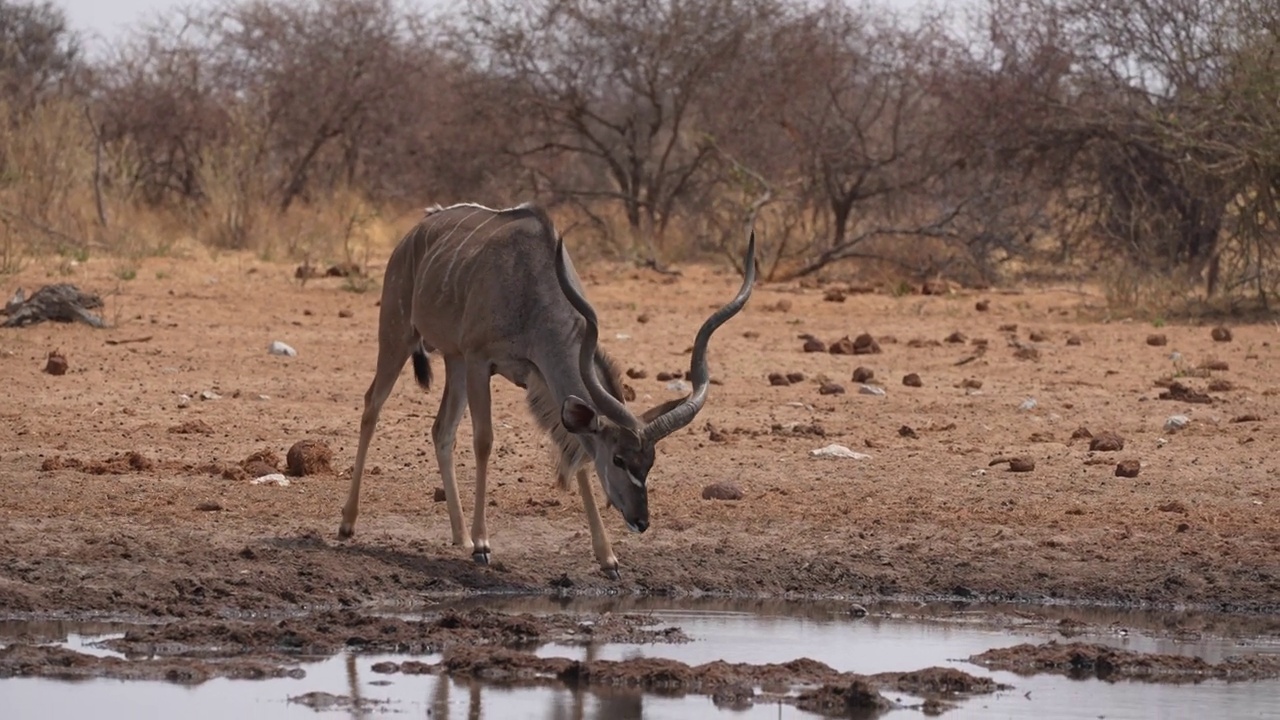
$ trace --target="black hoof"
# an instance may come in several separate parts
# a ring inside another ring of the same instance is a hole
[[[481,565],[490,565],[490,551],[475,551],[473,554],[473,559],[476,564]]]
[[[353,528],[345,526],[340,526],[338,531],[337,536],[339,540],[348,540],[353,536],[354,532]]]
[[[618,568],[610,568],[602,570],[606,578],[612,581],[620,581],[620,574]]]

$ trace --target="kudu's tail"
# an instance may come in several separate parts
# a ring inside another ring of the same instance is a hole
[[[414,376],[418,384],[425,390],[430,390],[432,374],[429,355],[425,347],[419,342],[417,346],[412,352],[412,360]]]

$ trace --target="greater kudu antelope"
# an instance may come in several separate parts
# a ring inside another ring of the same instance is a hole
[[[428,389],[432,378],[428,353],[443,355],[446,378],[432,436],[451,524],[453,544],[471,548],[476,562],[487,565],[491,553],[485,519],[488,464],[493,438],[490,402],[490,377],[496,373],[527,390],[527,402],[539,426],[550,434],[558,450],[557,482],[564,489],[574,474],[589,523],[595,556],[606,575],[617,580],[619,567],[593,498],[586,463],[593,461],[609,504],[618,509],[631,530],[644,533],[649,523],[646,480],[654,461],[656,442],[689,424],[706,402],[709,380],[707,349],[712,332],[741,310],[750,295],[755,278],[754,231],[749,238],[743,283],[735,298],[706,319],[696,336],[690,366],[691,395],[658,405],[638,418],[624,405],[617,366],[599,349],[597,319],[551,220],[541,208],[528,204],[502,210],[462,204],[430,210],[402,239],[388,260],[382,293],[376,373],[364,399],[359,441],[347,500],[338,534],[343,540],[353,535],[366,456],[382,407],[410,356],[418,383]],[[464,406],[470,407],[475,449],[475,498],[470,540],[463,536],[463,518],[454,475],[453,448]]]

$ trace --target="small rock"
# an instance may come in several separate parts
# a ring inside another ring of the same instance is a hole
[[[279,472],[257,477],[249,482],[254,485],[276,485],[282,487],[288,487],[290,483],[289,479]]]
[[[803,347],[803,351],[807,353],[819,353],[827,351],[826,344],[817,338],[811,336],[805,340]]]
[[[1083,343],[1082,338],[1078,335],[1072,334],[1067,337],[1066,342],[1067,346],[1081,346]]]
[[[909,373],[903,377],[902,381],[904,386],[918,388],[922,387],[923,383],[921,377],[916,373]]]
[[[1041,356],[1040,352],[1037,348],[1030,346],[1022,346],[1015,349],[1014,356],[1016,359],[1023,360],[1038,361]]]
[[[664,382],[668,382],[678,378],[678,375],[669,372],[663,371],[655,376],[657,381]]]
[[[1259,414],[1249,413],[1248,414],[1244,414],[1233,417],[1231,421],[1233,423],[1238,423],[1261,422],[1262,418]]]
[[[800,372],[791,372],[786,374],[785,379],[789,382],[793,384],[803,382],[805,379],[805,375]]]
[[[1235,389],[1235,384],[1228,380],[1219,378],[1210,381],[1207,386],[1207,390],[1211,392],[1229,392]]]
[[[332,450],[322,441],[305,439],[297,442],[288,450],[286,457],[286,466],[289,473],[298,477],[332,472],[331,464],[333,457]]]
[[[1016,333],[1018,329],[1018,324],[1014,323],[1007,323],[1001,325],[997,328],[999,332]]]
[[[275,355],[293,357],[297,357],[297,351],[286,343],[279,341],[273,341],[269,347],[269,353]]]
[[[648,375],[647,371],[643,369],[633,368],[628,368],[626,372],[627,377],[635,380],[646,379]]]
[[[787,386],[791,384],[791,382],[784,374],[777,372],[773,372],[768,375],[768,381],[771,386]]]
[[[1089,444],[1089,450],[1099,452],[1114,452],[1123,450],[1125,441],[1121,436],[1114,432],[1110,431],[1104,431],[1092,437]]]
[[[983,386],[983,381],[975,378],[966,378],[959,383],[959,387],[965,389],[980,390]]]
[[[351,318],[354,314],[352,310],[348,309],[341,309],[338,313],[338,318]]]
[[[445,490],[441,487],[437,487],[434,491],[433,496],[433,501],[438,503],[441,502],[445,502],[447,498]]]
[[[898,433],[900,437],[915,439],[918,439],[918,433],[914,429],[906,425],[904,425],[899,428]]]
[[[921,290],[923,295],[943,295],[948,294],[950,289],[946,281],[935,279],[923,281]]]
[[[641,314],[636,318],[637,322],[641,324],[645,324],[649,322],[651,318],[650,314],[646,312]]]
[[[865,383],[874,378],[874,371],[864,366],[859,366],[852,372],[852,381],[858,383]]]
[[[207,502],[202,502],[195,506],[195,510],[202,512],[214,512],[224,510],[220,503],[213,501],[205,501]]]
[[[1116,465],[1114,474],[1118,477],[1123,477],[1130,478],[1137,477],[1140,471],[1140,461],[1130,459],[1121,461]]]
[[[830,345],[829,349],[829,353],[833,355],[850,355],[855,354],[855,349],[853,341],[846,335]]]
[[[864,606],[854,603],[849,608],[849,614],[854,617],[866,617],[868,614],[868,610]]]
[[[976,301],[975,306],[975,310],[979,312],[985,312],[989,310],[990,306],[990,301],[986,299]]]
[[[882,352],[881,347],[869,333],[863,333],[853,340],[853,354],[857,355],[868,354],[878,354]]]
[[[1021,411],[1029,411],[1035,409],[1038,405],[1038,401],[1034,398],[1027,398],[1023,400],[1017,408]]]
[[[1029,339],[1034,342],[1046,342],[1049,338],[1045,332],[1038,330],[1029,332]]]
[[[1081,426],[1074,430],[1071,436],[1071,440],[1088,439],[1093,437],[1092,433],[1084,426]]]
[[[886,392],[883,388],[874,385],[862,384],[859,388],[859,393],[861,394],[875,396],[886,396]]]
[[[1212,329],[1211,334],[1212,339],[1217,342],[1229,342],[1234,338],[1231,330],[1224,326],[1218,326]]]
[[[831,444],[820,448],[812,450],[808,453],[811,457],[822,458],[837,458],[863,460],[872,458],[866,454],[853,451],[843,445],[835,444]]]
[[[843,394],[846,392],[844,387],[838,383],[827,382],[819,386],[819,393],[823,395],[834,395]]]
[[[829,302],[836,302],[841,303],[846,300],[846,294],[841,288],[830,288],[824,293],[823,300]]]
[[[1015,457],[1009,460],[1009,468],[1010,472],[1029,472],[1035,470],[1035,462],[1031,458],[1025,457]]]
[[[56,376],[62,376],[68,371],[68,363],[66,357],[56,350],[48,353],[46,364],[43,370],[45,373]]]
[[[1146,339],[1146,345],[1153,346],[1159,347],[1167,345],[1167,336],[1163,334],[1149,334]]]
[[[944,339],[945,342],[953,344],[961,344],[967,342],[968,338],[965,334],[959,331],[954,331]]]
[[[702,491],[702,498],[705,500],[739,500],[743,498],[744,494],[740,487],[731,482],[717,482],[705,486]]]
[[[627,402],[632,402],[636,400],[637,396],[635,389],[627,383],[623,383],[623,399]]]
[[[1168,417],[1165,422],[1163,427],[1165,432],[1169,433],[1173,433],[1183,429],[1191,422],[1188,416],[1179,414]]]
[[[189,406],[192,399],[189,395],[185,394],[180,394],[178,398],[177,404],[179,408],[185,408]]]
[[[1229,363],[1221,360],[1207,360],[1200,363],[1199,368],[1203,370],[1223,372],[1229,371]]]
[[[200,399],[204,401],[209,401],[218,400],[222,397],[217,393],[211,390],[203,390],[199,395]]]

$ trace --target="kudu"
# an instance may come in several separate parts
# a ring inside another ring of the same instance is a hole
[[[389,258],[383,282],[376,373],[365,395],[358,447],[338,535],[344,540],[353,534],[367,453],[382,408],[410,356],[416,379],[425,390],[431,386],[430,352],[444,356],[445,378],[439,409],[432,428],[432,438],[446,499],[454,544],[471,548],[476,563],[488,564],[490,549],[485,517],[489,459],[493,441],[490,380],[495,373],[527,390],[527,402],[538,425],[550,434],[558,451],[557,480],[562,489],[574,474],[588,520],[595,557],[607,577],[618,579],[618,564],[595,503],[585,465],[594,463],[609,505],[618,508],[631,531],[644,532],[650,524],[646,484],[658,441],[689,424],[705,404],[710,380],[706,354],[711,334],[745,305],[755,281],[755,232],[750,233],[742,287],[733,300],[706,319],[696,336],[690,363],[691,394],[659,405],[638,418],[624,405],[618,368],[598,347],[598,322],[552,222],[543,209],[527,204],[500,211],[469,203],[431,209],[401,240]],[[464,538],[462,513],[454,473],[453,449],[464,406],[470,407],[475,453],[475,497],[470,539]]]

